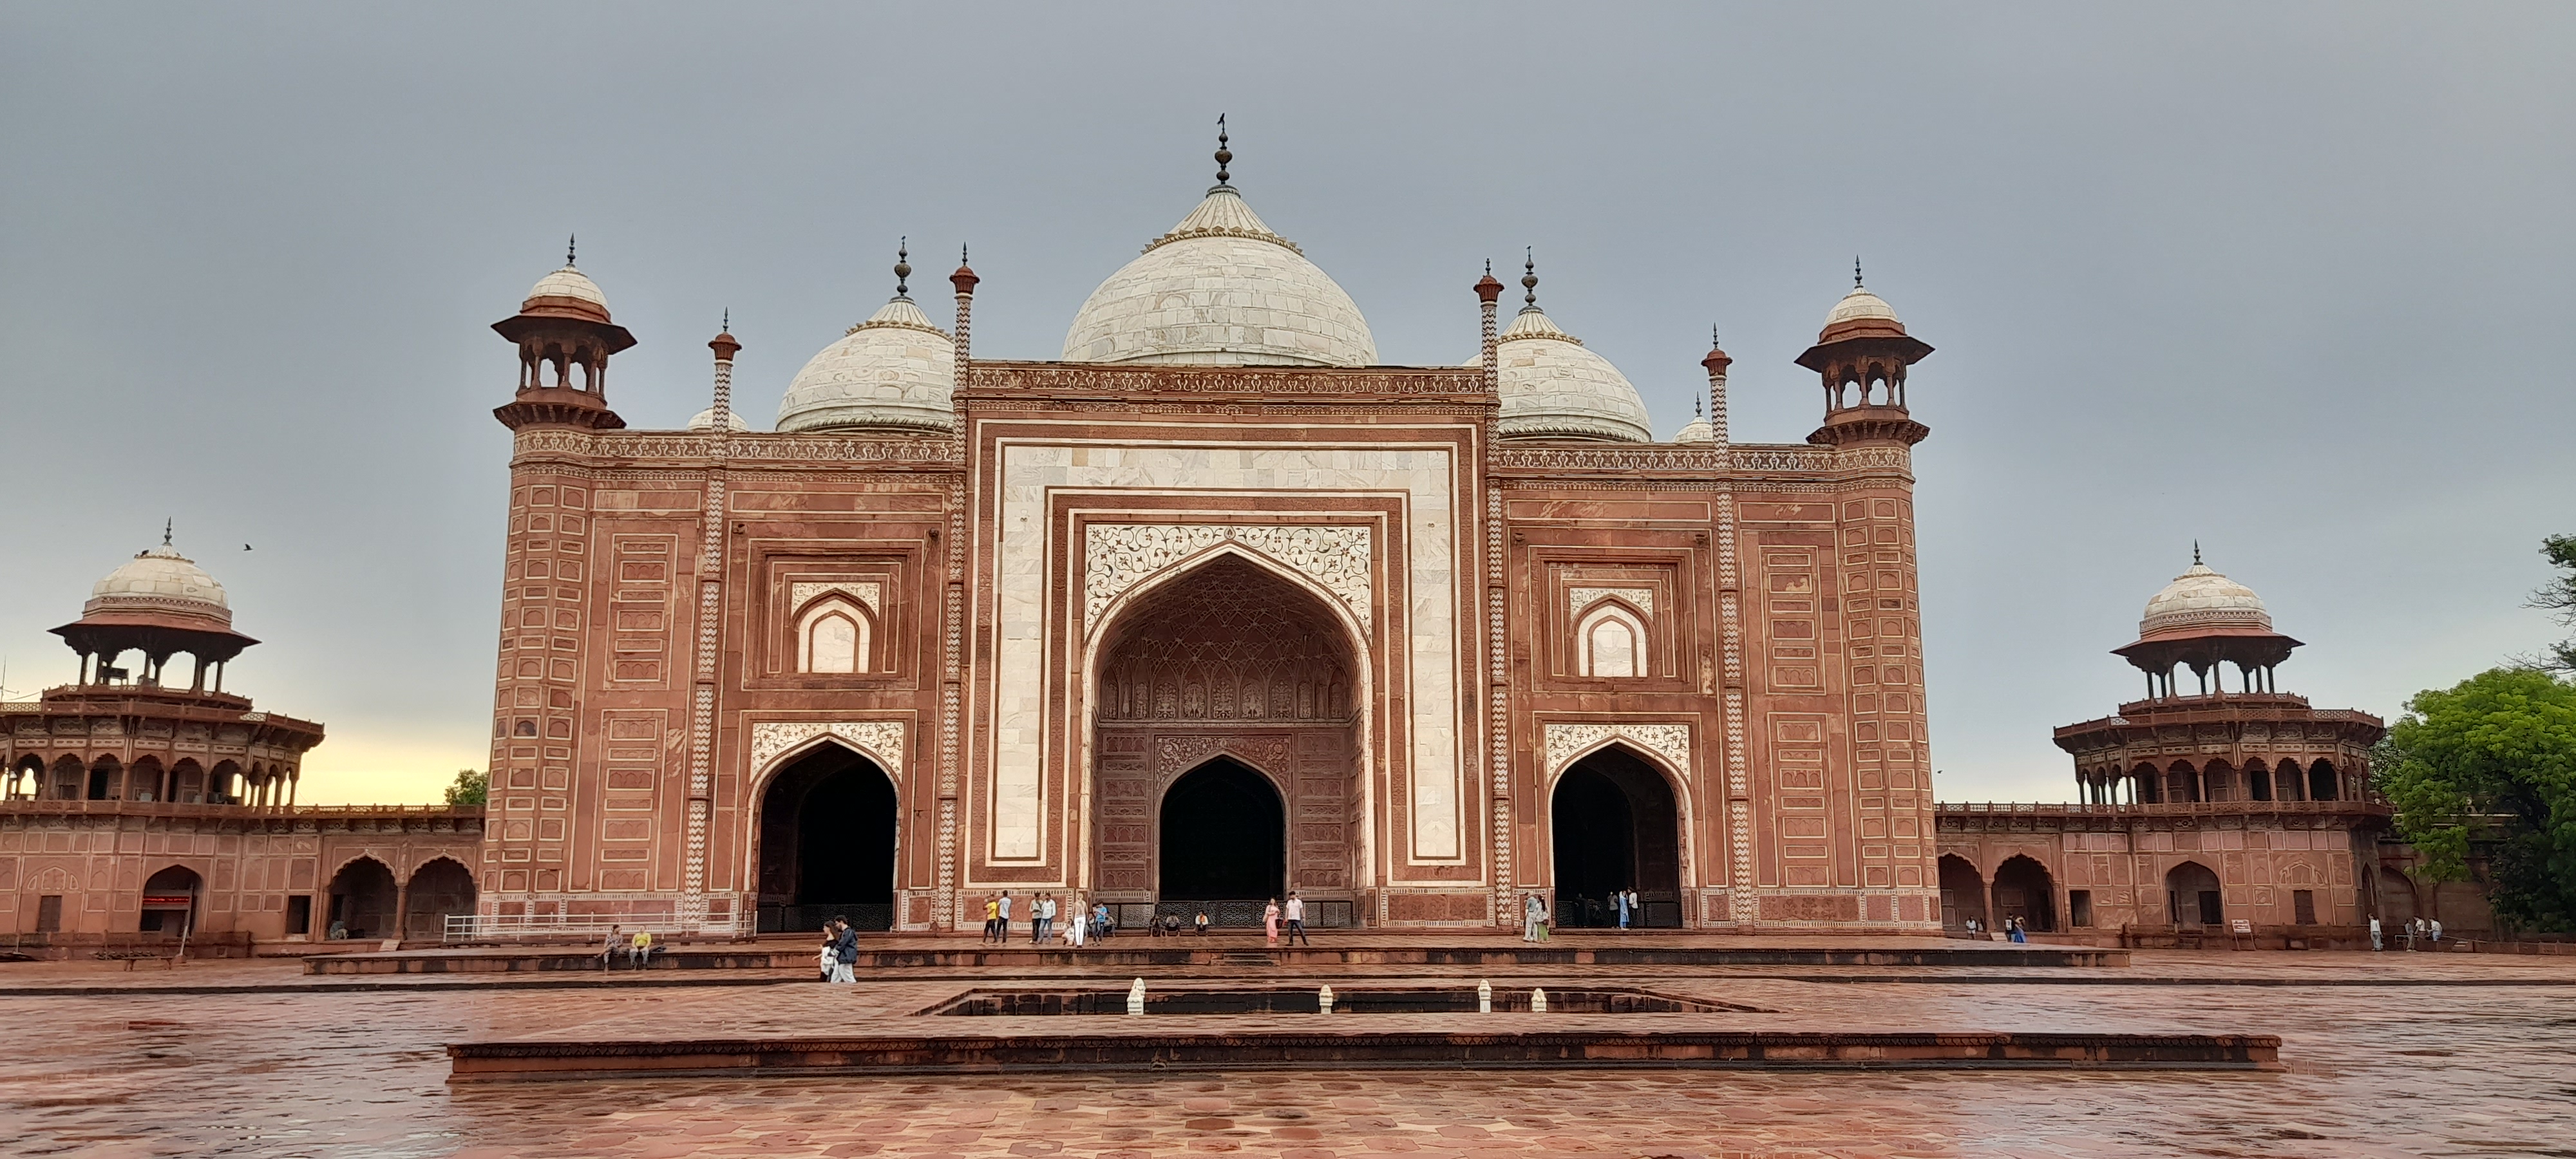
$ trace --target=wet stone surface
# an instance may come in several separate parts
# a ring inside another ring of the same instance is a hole
[[[1322,1159],[1363,1155],[2174,1156],[2576,1155],[2576,969],[2351,958],[2345,971],[2325,955],[2239,955],[2140,963],[2141,978],[2227,975],[2370,985],[2074,985],[1791,981],[1748,975],[1561,978],[1717,997],[1772,1013],[1628,1016],[1758,1018],[1766,1024],[1828,1027],[1950,1025],[2016,1030],[2171,1030],[2281,1034],[2286,1072],[2213,1074],[1965,1072],[1355,1072],[618,1081],[449,1086],[445,1043],[490,1038],[803,1033],[889,1024],[979,984],[968,974],[858,986],[690,987],[156,994],[140,975],[131,994],[0,996],[10,1043],[0,1057],[0,1150],[13,1155],[570,1156],[1140,1156],[1236,1153]]]

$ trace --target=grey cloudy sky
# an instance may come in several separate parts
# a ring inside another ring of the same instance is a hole
[[[2545,576],[2536,541],[2576,527],[2567,271],[2576,264],[2576,5],[1716,5],[362,6],[6,5],[0,16],[0,360],[10,504],[0,630],[12,690],[67,681],[74,660],[45,629],[75,617],[88,585],[177,521],[179,543],[231,588],[239,628],[268,642],[234,664],[234,689],[331,729],[304,782],[306,800],[419,799],[484,752],[500,562],[512,351],[489,331],[579,232],[582,262],[642,344],[617,359],[610,398],[635,427],[674,426],[705,404],[708,338],[726,307],[744,344],[736,398],[764,423],[796,367],[885,299],[898,234],[932,283],[963,239],[980,274],[977,353],[1051,359],[1086,292],[1189,209],[1209,180],[1209,121],[1232,114],[1238,187],[1357,299],[1390,363],[1458,362],[1474,352],[1479,262],[1536,247],[1550,314],[1636,381],[1666,436],[1688,418],[1710,323],[1725,333],[1739,441],[1799,442],[1820,413],[1820,391],[1793,365],[1863,255],[1871,283],[1938,352],[1912,378],[1914,412],[1935,430],[1916,458],[1934,751],[1946,799],[2063,799],[2071,783],[2049,728],[2103,714],[2142,685],[2107,649],[2130,640],[2140,604],[2204,546],[2211,564],[2256,588],[2304,648],[2280,683],[2321,703],[2394,714],[2406,696],[2538,647],[2552,628],[2520,602]]]

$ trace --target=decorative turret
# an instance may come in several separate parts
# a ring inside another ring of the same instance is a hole
[[[493,329],[519,347],[520,373],[516,398],[493,413],[512,430],[539,425],[570,426],[591,429],[619,429],[626,424],[607,406],[603,390],[608,357],[636,344],[628,330],[613,323],[604,295],[595,284],[575,268],[573,247],[568,243],[566,265],[544,277],[531,289],[518,314],[494,324]]]
[[[1828,445],[1875,442],[1917,443],[1929,435],[1929,428],[1911,419],[1906,406],[1906,368],[1933,352],[1933,348],[1908,334],[1890,306],[1862,284],[1859,260],[1855,259],[1854,287],[1829,313],[1817,343],[1801,354],[1796,364],[1820,373],[1828,402],[1824,425],[1809,436],[1809,443]]]
[[[2201,695],[2225,691],[2217,676],[2223,664],[2239,668],[2241,692],[2276,692],[2272,672],[2302,642],[2276,632],[2264,603],[2253,591],[2206,566],[2195,543],[2193,564],[2147,602],[2140,623],[2138,640],[2113,651],[2148,675],[2150,699],[2176,698],[2173,671],[2186,665],[2199,677]]]
[[[133,679],[147,686],[161,685],[163,666],[171,656],[184,652],[196,658],[191,689],[203,691],[209,664],[216,668],[216,690],[221,691],[221,666],[257,641],[232,630],[232,618],[223,586],[172,547],[167,527],[162,545],[141,552],[97,582],[79,620],[52,630],[82,657],[82,684],[117,682],[130,674],[111,665],[125,651],[141,651],[145,667]]]

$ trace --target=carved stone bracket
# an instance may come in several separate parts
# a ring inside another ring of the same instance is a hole
[[[842,741],[882,766],[897,782],[902,779],[908,727],[903,721],[859,721],[851,722],[764,722],[751,725],[751,768],[761,770],[782,755],[820,737],[829,736]]]
[[[1612,740],[1625,740],[1663,758],[1673,768],[1686,773],[1694,768],[1691,756],[1691,726],[1686,723],[1549,723],[1544,726],[1544,750],[1547,772],[1552,776],[1561,771],[1575,759]]]
[[[1352,525],[1206,525],[1093,523],[1086,527],[1084,579],[1084,633],[1098,629],[1101,612],[1117,597],[1152,576],[1222,543],[1233,542],[1312,579],[1349,608],[1364,630],[1370,625],[1372,610],[1372,528]]]

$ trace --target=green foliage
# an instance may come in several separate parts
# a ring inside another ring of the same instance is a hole
[[[2449,689],[2427,690],[2415,696],[2374,755],[2376,787],[2395,805],[2397,830],[2423,855],[2421,874],[2432,880],[2465,880],[2473,844],[2485,854],[2496,912],[2542,929],[2576,929],[2576,686],[2529,667],[2490,670]]]
[[[445,789],[446,803],[451,807],[465,805],[482,805],[486,803],[489,784],[489,773],[469,769],[458,771],[453,783]]]
[[[2529,606],[2556,612],[2554,617],[2561,626],[2576,627],[2576,534],[2546,537],[2541,553],[2565,573],[2534,592]],[[2576,672],[2576,635],[2550,646],[2548,654],[2541,662],[2543,667],[2560,672]]]

